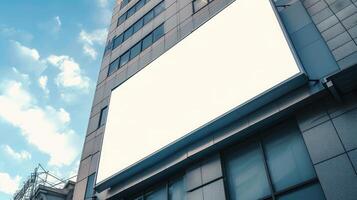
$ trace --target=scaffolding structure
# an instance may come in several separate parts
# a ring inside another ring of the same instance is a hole
[[[22,187],[14,194],[13,199],[14,200],[33,200],[37,189],[40,186],[46,186],[52,188],[60,189],[64,187],[67,182],[77,176],[74,176],[67,179],[63,179],[56,176],[52,174],[47,170],[40,164],[38,164],[38,165],[26,180],[22,183]]]

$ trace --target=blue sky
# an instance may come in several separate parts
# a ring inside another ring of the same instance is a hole
[[[39,162],[49,170],[61,177],[69,177],[77,172],[80,155],[84,139],[98,72],[107,34],[106,30],[110,22],[112,8],[114,0],[53,0],[49,1],[37,0],[18,1],[12,0],[2,0],[0,8],[0,131],[0,199],[10,199],[13,193]]]

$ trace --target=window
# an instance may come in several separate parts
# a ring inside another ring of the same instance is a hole
[[[152,35],[154,34],[151,33],[145,37],[142,42],[142,50],[146,49],[147,48],[153,43],[152,40]]]
[[[129,59],[130,51],[127,51],[127,52],[123,54],[120,58],[121,62],[120,63],[120,67],[128,63],[129,61]]]
[[[227,151],[225,157],[227,180],[227,185],[230,199],[235,200],[258,199],[273,198],[287,200],[303,199],[310,200],[316,199],[321,200],[325,199],[324,195],[318,181],[301,134],[299,130],[293,122],[287,122],[276,127],[270,131],[270,134],[247,144],[239,148],[235,147]]]
[[[144,20],[144,24],[146,24],[153,19],[154,15],[154,13],[152,9],[151,11],[146,14],[143,19]]]
[[[165,26],[161,25],[153,31],[153,42],[155,42],[159,39],[164,35],[164,27]]]
[[[133,35],[133,27],[131,27],[124,32],[124,36],[123,40],[125,41],[126,40]]]
[[[136,22],[133,26],[133,29],[134,33],[141,29],[143,26],[143,18],[142,18]]]
[[[168,190],[168,199],[171,200],[185,200],[186,198],[186,192],[185,190],[183,178],[179,178],[179,179],[172,181],[174,182],[169,183]]]
[[[164,1],[163,1],[157,5],[154,9],[154,15],[156,16],[160,14],[161,12],[165,10]]]
[[[274,188],[279,191],[302,182],[306,181],[315,177],[315,173],[303,140],[299,131],[288,126],[281,125],[274,129],[272,134],[263,139],[263,144],[266,155],[267,163]]]
[[[145,4],[145,0],[141,0],[134,6],[136,6],[136,10],[138,10],[144,6]]]
[[[126,13],[125,13],[119,17],[118,20],[118,25],[117,23],[118,26],[123,23],[126,19]]]
[[[157,189],[147,194],[146,194],[144,199],[147,200],[166,200],[167,198],[166,187],[161,187]]]
[[[132,200],[186,200],[186,192],[183,177],[179,177],[169,181],[164,184],[161,185],[155,189],[149,192],[147,192],[141,195],[134,198],[129,198]]]
[[[127,13],[127,18],[128,18],[134,14],[136,10],[134,9],[136,9],[134,5],[133,7],[128,10]]]
[[[114,38],[113,43],[113,49],[114,49],[118,46],[123,42],[123,34],[120,35]]]
[[[130,53],[130,60],[137,56],[139,53],[140,55],[141,49],[141,42],[138,43],[134,46],[131,48]]]
[[[107,106],[105,107],[101,110],[100,117],[99,121],[98,128],[102,126],[106,123],[108,111],[108,107]]]
[[[264,160],[259,148],[259,143],[254,143],[234,151],[227,156],[227,180],[229,188],[230,194],[230,199],[234,200],[243,199],[260,199],[269,195],[270,191],[269,185],[266,173],[264,167]]]
[[[94,182],[95,174],[93,174],[89,176],[88,175],[86,188],[85,195],[85,200],[91,200],[94,193]]]
[[[105,46],[104,57],[112,48],[113,44],[113,40],[109,41],[108,41],[107,45]]]
[[[113,62],[109,64],[108,71],[108,76],[109,76],[118,69],[119,63],[119,58],[117,58],[117,59],[113,61]]]
[[[205,6],[209,3],[209,0],[194,0],[193,2],[193,6],[194,12],[196,12]]]
[[[131,0],[123,0],[120,6],[121,9],[127,5],[130,1]]]

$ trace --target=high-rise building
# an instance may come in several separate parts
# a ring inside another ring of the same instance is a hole
[[[353,200],[357,198],[357,0],[118,0],[114,8],[106,46],[100,70],[74,193],[74,200],[92,199],[155,200],[237,200],[256,199]]]

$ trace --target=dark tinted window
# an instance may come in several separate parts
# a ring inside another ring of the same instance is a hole
[[[113,40],[113,49],[114,49],[118,46],[123,42],[123,35],[122,34],[118,36]]]
[[[155,42],[164,35],[164,27],[165,26],[161,25],[159,27],[154,30],[153,35],[153,42]]]
[[[128,18],[134,14],[136,10],[135,11],[135,6],[131,8],[127,11],[127,18]]]
[[[147,13],[144,17],[144,24],[145,24],[152,20],[154,16],[153,10],[151,10],[151,11]]]
[[[316,176],[307,150],[299,130],[295,127],[285,126],[279,126],[273,131],[274,133],[263,139],[263,143],[265,148],[267,163],[270,172],[273,185],[276,190],[280,191],[291,186],[295,185],[313,178]],[[284,165],[280,164],[284,162]]]
[[[132,59],[138,55],[141,51],[141,42],[138,43],[134,46],[131,48],[130,59]]]
[[[168,189],[168,199],[171,200],[185,200],[186,198],[186,193],[184,185],[184,182],[182,178],[180,178],[170,183]]]
[[[124,34],[124,41],[127,40],[131,35],[132,37],[133,31],[133,27],[131,27],[125,31]]]
[[[100,115],[99,126],[97,127],[100,127],[104,125],[106,123],[108,111],[108,107],[106,107],[102,109]]]
[[[123,0],[120,7],[121,8],[125,7],[129,2],[131,0]]]
[[[145,0],[140,0],[136,5],[136,12],[138,10],[145,5]]]
[[[299,129],[294,121],[287,121],[267,131],[268,134],[257,140],[246,145],[241,144],[234,147],[227,152],[225,160],[225,164],[227,176],[227,182],[230,199],[234,200],[257,199],[273,199],[296,200],[300,199],[313,200],[321,200],[325,199],[323,193],[319,184],[311,161],[301,133]]]
[[[136,32],[142,28],[143,26],[143,18],[140,19],[140,20],[136,22],[133,26],[133,31]]]
[[[112,73],[118,69],[119,63],[119,58],[118,58],[111,63],[110,64],[108,70],[108,76],[112,74]]]
[[[126,19],[126,13],[125,13],[119,17],[118,21],[118,25],[122,24]]]
[[[152,44],[152,33],[150,34],[143,39],[142,44],[142,50],[146,49],[148,47]]]
[[[120,66],[122,66],[129,62],[129,59],[130,51],[128,51],[120,57],[121,63],[120,61]]]
[[[92,199],[93,194],[94,192],[93,188],[94,186],[94,182],[95,174],[93,174],[89,176],[87,182],[85,196],[85,200],[89,200]]]
[[[161,12],[165,10],[164,1],[163,1],[157,5],[154,9],[154,15],[156,16],[160,14]]]

